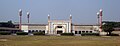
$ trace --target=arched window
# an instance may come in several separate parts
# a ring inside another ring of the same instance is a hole
[[[81,31],[79,31],[79,34],[81,34]]]
[[[77,34],[77,31],[75,31],[75,34]]]
[[[41,30],[38,31],[41,32]]]
[[[31,31],[34,32],[34,30]]]
[[[35,31],[38,32],[38,30]]]
[[[89,32],[92,33],[92,31]]]
[[[85,31],[82,31],[82,33],[85,33]]]
[[[85,32],[88,33],[88,31]]]
[[[62,26],[57,26],[57,28],[62,28]]]
[[[32,31],[30,30],[28,30],[28,33],[32,33]]]

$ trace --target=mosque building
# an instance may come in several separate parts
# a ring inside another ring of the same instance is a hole
[[[32,32],[44,32],[46,34],[55,34],[68,33],[80,34],[83,33],[99,33],[99,25],[95,24],[97,25],[84,25],[76,24],[72,23],[72,15],[70,15],[69,19],[65,20],[51,20],[49,14],[48,16],[48,24],[29,24],[31,23],[27,24],[21,24],[21,30],[25,32],[29,32],[27,33]]]
[[[34,32],[44,32],[46,34],[55,34],[68,33],[80,34],[83,33],[98,33],[102,31],[102,10],[101,8],[99,14],[96,15],[100,16],[100,22],[98,21],[100,23],[93,25],[88,25],[90,24],[86,25],[76,24],[72,23],[72,17],[71,13],[69,19],[65,20],[51,20],[50,17],[49,13],[48,15],[48,24],[33,24],[29,23],[29,17],[30,13],[28,12],[27,11],[28,24],[22,24],[22,20],[21,19],[22,15],[22,11],[20,8],[19,12],[20,20],[19,24],[16,25],[18,25],[17,28],[18,26],[21,31],[30,33],[31,31],[31,33]],[[99,21],[99,18],[98,19]]]

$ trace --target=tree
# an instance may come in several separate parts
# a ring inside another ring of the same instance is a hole
[[[7,26],[10,27],[14,28],[15,26],[12,22],[11,20],[7,22]]]
[[[116,23],[112,22],[104,22],[106,23],[102,26],[103,30],[104,31],[108,33],[107,35],[111,35],[111,32],[114,31],[113,27],[114,29],[114,24]]]
[[[11,20],[7,22],[0,22],[0,27],[7,27],[14,28],[15,26],[12,22]]]

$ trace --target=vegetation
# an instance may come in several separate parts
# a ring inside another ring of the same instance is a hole
[[[7,27],[14,28],[15,26],[12,22],[11,20],[7,22],[0,22],[0,27]]]
[[[73,33],[63,33],[60,35],[65,36],[73,36],[75,34]]]
[[[82,33],[81,36],[99,36],[99,33]]]
[[[110,21],[103,21],[103,23],[107,24],[111,24],[114,28],[119,27],[120,27],[120,22],[116,22]]]
[[[110,33],[112,34],[110,35],[108,34],[107,36],[119,36],[119,34]]]
[[[0,46],[119,46],[120,44],[119,40],[120,42],[120,37],[114,37],[116,36],[108,37],[102,37],[98,36],[100,37],[96,36],[24,36],[18,35],[20,36],[0,36]]]
[[[0,32],[0,35],[11,35],[11,33],[9,32]]]
[[[32,34],[37,35],[45,35],[45,33],[43,32],[35,32]]]
[[[103,21],[103,27],[102,25],[103,31],[108,32],[107,36],[108,35],[111,35],[111,32],[114,31],[114,28],[119,27],[120,27],[120,22],[115,22]]]
[[[18,32],[15,34],[20,35],[28,35],[28,33],[24,32]]]

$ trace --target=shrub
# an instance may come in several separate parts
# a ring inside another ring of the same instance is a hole
[[[11,35],[11,33],[9,32],[0,32],[0,35]]]
[[[99,33],[82,33],[81,36],[99,36]]]
[[[20,35],[28,35],[28,33],[24,32],[18,32],[15,34]]]
[[[73,36],[75,34],[73,33],[61,33],[62,36]]]
[[[37,35],[45,35],[45,33],[41,32],[35,32],[32,34]]]

